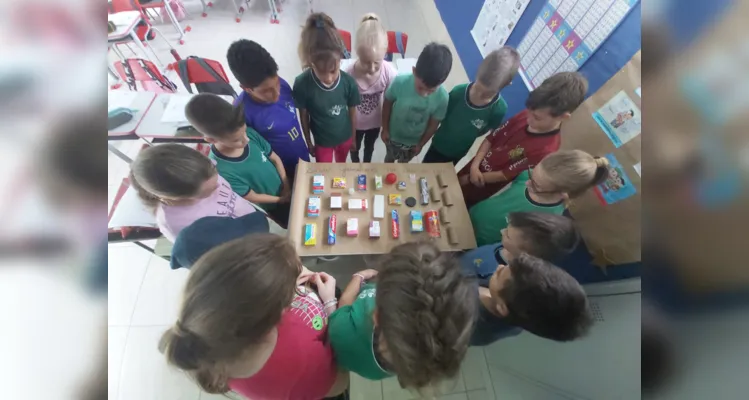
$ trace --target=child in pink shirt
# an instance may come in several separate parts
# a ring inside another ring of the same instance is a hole
[[[341,394],[348,385],[348,372],[337,369],[331,346],[326,340],[328,315],[336,310],[335,279],[325,273],[312,273],[302,266],[292,244],[284,237],[268,234],[254,234],[222,244],[202,256],[192,267],[183,296],[183,302],[176,324],[163,334],[159,347],[169,363],[190,374],[205,392],[221,395],[233,391],[253,400],[316,400]],[[317,290],[309,289],[312,284]]]
[[[355,126],[356,130],[356,146],[352,146],[351,153],[351,162],[360,162],[358,150],[364,140],[364,152],[363,161],[367,163],[371,162],[375,142],[379,136],[382,123],[382,114],[383,94],[397,74],[395,67],[390,63],[384,60],[388,45],[387,34],[377,15],[370,13],[363,17],[356,32],[355,44],[358,59],[347,67],[346,72],[354,78],[358,86],[362,102],[356,108]]]
[[[227,181],[217,174],[214,163],[195,149],[179,144],[164,144],[149,147],[140,152],[131,165],[130,181],[145,204],[154,209],[158,226],[162,234],[173,243],[180,231],[200,218],[213,216],[237,218],[256,211],[251,203],[235,193]]]

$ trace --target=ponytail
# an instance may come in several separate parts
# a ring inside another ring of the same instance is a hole
[[[594,176],[593,181],[591,186],[596,186],[601,184],[606,181],[609,176],[609,168],[608,170],[609,163],[607,158],[603,157],[594,157],[596,167]]]
[[[188,373],[205,392],[215,394],[222,394],[229,391],[228,382],[228,377],[223,368],[218,368],[210,353],[210,349],[204,340],[194,333],[184,328],[179,320],[175,325],[163,334],[159,343],[159,351],[165,355],[169,363]]]
[[[338,61],[343,57],[344,51],[343,41],[332,19],[326,13],[312,13],[307,19],[302,28],[301,37],[298,48],[298,54],[303,68],[307,68],[313,65],[322,68],[328,67],[330,63]]]
[[[362,18],[356,31],[355,46],[358,52],[362,48],[374,51],[378,58],[383,58],[388,49],[388,42],[387,33],[378,16],[373,13],[367,13]]]
[[[605,181],[608,177],[608,160],[604,157],[595,157],[581,150],[562,150],[548,155],[538,164],[548,176],[558,192],[565,193],[571,198],[579,196],[589,189]]]

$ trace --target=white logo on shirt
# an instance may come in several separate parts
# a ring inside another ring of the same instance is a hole
[[[369,289],[364,290],[359,294],[358,298],[361,299],[368,297],[370,298],[375,297],[376,293],[376,289],[371,288]]]
[[[286,102],[285,105],[288,110],[292,113],[295,113],[295,108],[290,102]]]
[[[264,153],[261,153],[261,155],[263,162],[267,162],[267,159]]]
[[[336,116],[340,115],[341,111],[346,107],[342,105],[334,105],[329,111],[332,116]]]
[[[476,120],[472,120],[471,122],[473,126],[480,130],[484,127],[486,126],[486,122],[484,120],[478,119],[474,119]]]
[[[269,131],[273,128],[275,121],[273,121],[267,128]]]

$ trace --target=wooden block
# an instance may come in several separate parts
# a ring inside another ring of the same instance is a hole
[[[437,174],[436,178],[439,186],[441,188],[445,188],[448,186],[447,184],[440,174]]]
[[[432,202],[439,202],[441,201],[441,197],[439,196],[439,192],[436,187],[430,187],[430,197]]]
[[[443,201],[446,206],[452,206],[453,204],[452,198],[448,191],[444,191],[443,194]]]
[[[448,240],[451,245],[455,245],[459,244],[459,242],[457,234],[453,228],[448,226],[447,231]]]
[[[446,224],[450,223],[450,220],[448,215],[447,208],[443,207],[439,209],[440,216],[440,220],[442,224]]]

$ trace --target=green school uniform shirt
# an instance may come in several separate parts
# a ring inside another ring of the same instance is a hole
[[[324,147],[334,147],[343,143],[352,137],[352,122],[349,115],[349,108],[360,104],[360,96],[358,86],[353,77],[341,71],[338,80],[329,88],[324,86],[317,78],[311,69],[306,69],[303,73],[296,77],[293,87],[293,96],[297,109],[306,109],[310,117],[310,130],[314,138],[314,144]]]
[[[396,77],[384,94],[386,99],[394,102],[390,116],[390,122],[389,126],[390,140],[408,146],[414,146],[419,142],[426,129],[429,119],[443,120],[447,110],[449,95],[442,85],[433,93],[427,96],[421,96],[416,92],[413,74],[404,74]]]
[[[470,103],[469,96],[471,83],[455,86],[450,92],[446,115],[433,139],[432,145],[442,155],[456,159],[465,156],[475,140],[487,131],[498,128],[501,124],[507,109],[507,104],[499,95],[485,106],[477,106]]]
[[[372,284],[365,284],[353,304],[341,307],[334,312],[328,319],[328,335],[338,365],[367,379],[374,380],[380,380],[392,376],[392,374],[384,370],[376,360],[373,349],[373,338],[374,332],[373,315],[375,308],[376,286]]]
[[[270,159],[272,151],[268,142],[253,129],[248,127],[247,134],[249,141],[242,155],[238,157],[228,157],[218,152],[213,145],[208,158],[215,160],[218,173],[228,181],[233,191],[243,197],[251,191],[257,193],[278,196],[281,190],[282,182],[277,169]],[[261,205],[266,210],[275,208],[276,204],[263,204]]]
[[[501,230],[507,227],[507,215],[512,212],[541,212],[561,215],[565,208],[563,201],[549,205],[536,203],[528,196],[526,183],[529,179],[529,172],[526,170],[517,176],[508,189],[501,193],[478,203],[469,210],[470,216],[477,242],[477,247],[501,241]]]

